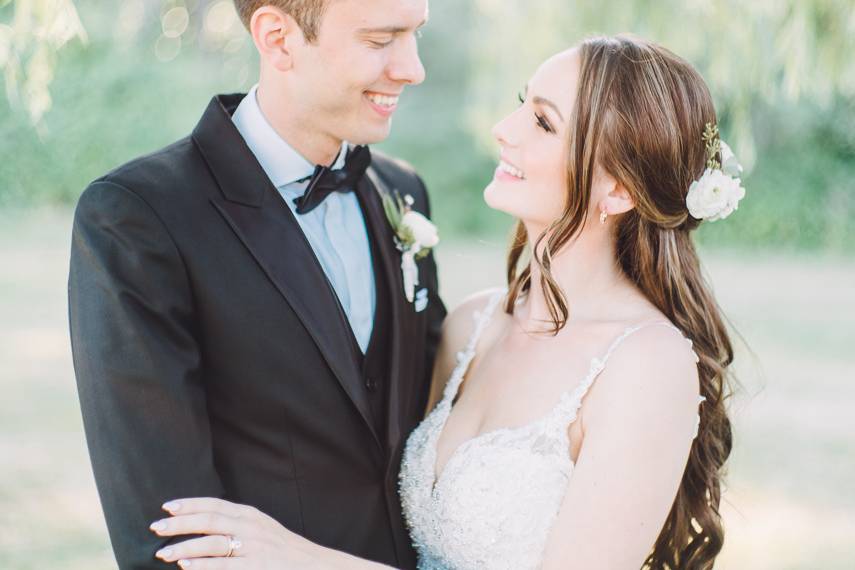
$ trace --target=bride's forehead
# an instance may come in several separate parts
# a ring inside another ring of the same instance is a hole
[[[556,54],[548,58],[539,66],[532,79],[533,83],[536,79],[552,82],[564,80],[565,81],[574,80],[578,77],[580,65],[580,57],[577,49],[571,49]]]
[[[580,61],[578,49],[574,48],[551,56],[540,65],[528,83],[527,92],[528,96],[536,96],[545,97],[564,107],[572,104],[574,100],[579,77]]]

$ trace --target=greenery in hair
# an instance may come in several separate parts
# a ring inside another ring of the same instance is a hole
[[[720,152],[721,144],[719,136],[719,130],[717,125],[710,123],[706,123],[702,137],[705,143],[707,160],[706,167],[711,170],[721,169],[721,164],[718,158]]]

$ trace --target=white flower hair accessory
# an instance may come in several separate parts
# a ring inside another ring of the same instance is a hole
[[[686,202],[689,212],[694,218],[712,221],[724,219],[737,209],[739,201],[746,195],[740,177],[743,169],[728,145],[720,140],[718,126],[707,122],[702,136],[706,146],[707,160],[706,169],[700,178],[692,183],[687,194]],[[721,162],[717,159],[720,154]]]
[[[405,296],[409,302],[413,303],[415,286],[419,284],[418,271],[416,261],[428,255],[431,249],[439,243],[439,238],[436,226],[420,213],[412,209],[414,199],[408,194],[402,199],[396,191],[394,198],[386,194],[381,195],[386,216],[395,234],[395,245],[402,254],[402,261],[401,266]]]

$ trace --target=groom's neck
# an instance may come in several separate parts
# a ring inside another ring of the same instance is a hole
[[[276,86],[268,85],[262,80],[259,84],[257,91],[257,98],[260,109],[265,118],[276,132],[284,140],[301,155],[313,164],[330,165],[334,162],[341,148],[342,141],[321,131],[311,118],[302,116],[300,105],[289,101],[287,96],[282,96]]]

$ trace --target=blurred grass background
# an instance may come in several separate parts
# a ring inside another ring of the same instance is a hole
[[[745,183],[749,195],[727,221],[704,225],[696,236],[721,305],[745,340],[739,343],[737,370],[742,386],[733,406],[736,440],[725,499],[726,548],[717,567],[728,569],[855,569],[855,359],[855,87],[855,11],[851,0],[756,0],[749,4],[728,0],[601,0],[597,3],[508,0],[475,0],[468,2],[434,2],[420,50],[429,78],[404,96],[390,139],[379,147],[414,164],[428,183],[444,240],[437,251],[445,300],[451,308],[468,293],[503,281],[502,254],[511,220],[485,207],[480,195],[495,166],[496,151],[488,127],[514,107],[516,95],[541,59],[591,34],[629,31],[659,41],[693,62],[708,80],[718,106],[724,136],[750,168]],[[108,4],[85,0],[0,0],[0,58],[7,94],[0,107],[0,569],[109,569],[113,563],[85,447],[68,346],[65,290],[72,205],[88,182],[111,168],[189,133],[213,93],[247,90],[256,72],[254,50],[227,0],[123,0]]]

